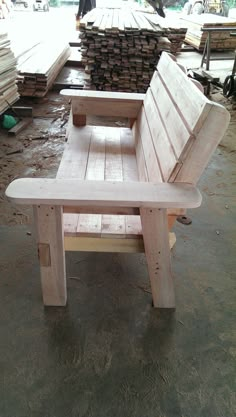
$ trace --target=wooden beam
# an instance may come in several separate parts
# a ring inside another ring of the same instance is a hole
[[[63,225],[62,208],[59,206],[34,206],[34,215],[36,230],[36,236],[38,248],[38,253],[40,265],[41,281],[44,305],[48,306],[66,306],[66,283],[65,260]]]
[[[83,207],[81,206],[114,207],[129,207],[178,208],[192,208],[199,207],[202,199],[200,193],[197,188],[189,184],[179,183],[162,183],[158,184],[142,182],[97,181],[87,181],[72,179],[67,179],[24,178],[15,180],[9,185],[6,191],[6,196],[12,201],[18,204],[37,204],[67,206],[65,205]]]
[[[165,209],[159,209],[141,208],[140,210],[143,233],[144,245],[152,291],[153,301],[154,307],[165,308],[175,308],[175,299],[173,279],[171,271],[170,251],[168,233],[167,214]]]

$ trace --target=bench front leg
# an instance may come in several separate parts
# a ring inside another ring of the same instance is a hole
[[[44,305],[49,306],[65,306],[67,298],[66,289],[65,253],[64,248],[63,212],[61,206],[36,205],[38,206],[34,206],[34,216],[36,231],[36,236],[38,248],[38,254],[40,266],[41,281]]]
[[[167,209],[140,208],[140,213],[142,226],[144,245],[150,279],[154,307],[163,308],[175,308],[175,301],[174,284],[171,269],[170,251],[169,242],[168,226]]]

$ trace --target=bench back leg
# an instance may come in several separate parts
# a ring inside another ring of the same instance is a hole
[[[165,308],[175,308],[175,302],[174,285],[171,270],[170,252],[169,243],[168,226],[167,211],[163,209],[157,209],[141,208],[140,211],[143,235],[144,245],[151,285],[154,307]]]
[[[66,282],[65,259],[64,242],[63,219],[62,207],[58,206],[50,206],[42,205],[40,206],[34,206],[34,215],[36,231],[36,236],[38,247],[38,252],[40,267],[41,281],[44,305],[49,306],[65,306],[67,297],[66,292]]]

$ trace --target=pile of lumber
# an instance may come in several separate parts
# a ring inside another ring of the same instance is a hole
[[[142,93],[146,91],[161,53],[163,51],[175,53],[179,50],[185,37],[186,30],[172,24],[169,26],[165,20],[156,15],[134,11],[128,9],[111,9],[97,8],[88,13],[81,21],[80,30],[82,61],[85,65],[85,71],[86,75],[85,84],[85,88],[109,91],[138,92]]]
[[[16,59],[10,47],[10,42],[6,33],[0,33],[0,114],[6,110],[10,105],[17,101],[19,97],[17,89],[16,80],[17,73],[16,68]]]
[[[186,34],[185,41],[187,43],[199,50],[203,50],[204,48],[207,37],[207,32],[203,32],[202,29],[213,28],[221,28],[234,27],[236,33],[236,19],[228,18],[211,14],[203,14],[201,15],[193,15],[182,17],[181,20],[188,29]],[[230,37],[230,31],[219,31],[216,30],[211,33],[211,49],[216,50],[231,50],[236,48],[236,37]]]
[[[21,57],[18,67],[18,78],[17,76],[18,89],[21,96],[28,96],[41,97],[45,96],[48,91],[51,87],[54,81],[70,55],[70,46],[64,42],[57,42],[53,41],[49,43],[47,42],[36,45],[27,52],[26,57]]]

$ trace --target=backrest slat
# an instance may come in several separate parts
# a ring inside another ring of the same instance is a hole
[[[155,150],[159,163],[164,181],[168,181],[173,170],[178,162],[178,158],[170,140],[167,133],[169,129],[166,129],[166,125],[163,120],[160,114],[156,103],[153,96],[151,89],[147,91],[146,97],[144,103],[144,110],[147,120],[151,134],[153,143]]]
[[[153,143],[151,134],[146,117],[146,115],[142,108],[140,111],[136,122],[140,137],[141,137],[143,152],[145,160],[148,177],[148,180],[153,182],[154,181],[163,182],[162,174],[159,165],[156,155],[155,149]]]
[[[180,113],[183,114],[189,128],[195,135],[201,128],[203,122],[206,118],[211,108],[211,103],[202,93],[192,81],[186,75],[176,62],[165,53],[163,53],[157,67],[158,73],[172,98],[174,105],[178,108]],[[155,78],[154,77],[151,83],[151,87],[152,89],[155,82]]]
[[[184,182],[190,182],[196,184],[217,145],[220,141],[229,123],[229,113],[223,106],[216,104],[205,97],[198,85],[188,77],[185,70],[175,62],[175,59],[166,53],[162,53],[157,69],[153,76],[150,86],[146,94],[143,105],[139,112],[138,117],[133,129],[135,136],[136,149],[138,161],[140,180],[147,171],[147,181]]]
[[[182,118],[178,111],[176,107],[175,103],[169,95],[164,84],[160,78],[157,72],[155,72],[150,88],[152,92],[154,98],[157,104],[160,116],[162,119],[163,123],[166,127],[169,139],[171,142],[176,155],[177,159],[181,158],[181,155],[185,147],[188,142],[189,138],[192,133],[186,126],[183,114]],[[155,117],[152,122],[156,124]],[[145,101],[144,104],[145,107]]]

